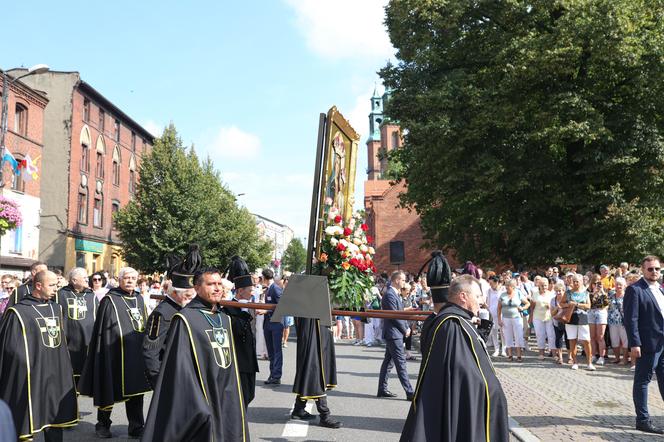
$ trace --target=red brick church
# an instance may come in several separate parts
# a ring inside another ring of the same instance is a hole
[[[368,166],[365,184],[364,203],[370,235],[374,238],[376,252],[375,257],[375,264],[379,272],[389,272],[399,269],[416,273],[429,256],[429,250],[420,248],[424,242],[419,217],[416,212],[399,207],[399,194],[406,191],[405,183],[391,185],[389,179],[384,179],[388,164],[386,159],[381,159],[382,154],[402,146],[402,140],[399,125],[386,119],[383,113],[384,106],[389,98],[389,90],[381,98],[375,91],[371,99],[370,132],[367,142]]]

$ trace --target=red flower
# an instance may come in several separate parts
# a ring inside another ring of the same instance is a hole
[[[361,230],[365,232],[368,231],[368,227],[367,224],[363,223],[362,225],[361,223]]]
[[[338,244],[336,248],[338,251],[342,252],[346,250],[346,245],[345,247],[342,243],[338,243]]]
[[[375,265],[372,264],[371,267],[372,272],[375,273],[377,272],[377,270],[375,266]]]
[[[352,233],[352,229],[349,228],[349,227],[345,227],[347,228],[344,228],[344,233],[343,231],[344,236],[350,236]]]
[[[369,235],[366,236],[367,243],[372,244],[373,242],[373,237]]]
[[[335,215],[334,222],[337,224],[341,223],[342,219],[343,218],[339,215],[337,215],[336,217]]]

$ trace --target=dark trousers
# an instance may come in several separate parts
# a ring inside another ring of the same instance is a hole
[[[636,366],[634,375],[633,392],[633,398],[636,414],[637,423],[646,422],[650,420],[647,403],[648,393],[648,385],[652,378],[652,372],[655,371],[657,378],[660,394],[664,400],[664,347],[655,353],[642,353],[641,357],[636,360]]]
[[[143,402],[143,395],[139,395],[131,398],[125,402],[126,415],[129,423],[128,426],[128,432],[130,435],[144,427]],[[96,428],[103,427],[110,428],[112,422],[110,418],[113,406],[102,409],[103,408],[98,408],[98,414]]]
[[[388,377],[393,366],[395,366],[400,382],[406,393],[409,395],[413,394],[413,388],[409,380],[407,371],[405,355],[403,347],[403,339],[386,339],[386,345],[385,356],[381,367],[378,388],[379,393],[384,392],[388,390]]]
[[[315,399],[316,406],[319,413],[321,419],[325,420],[330,414],[330,411],[327,405],[326,395]],[[295,412],[304,410],[306,406],[307,400],[302,398],[299,394],[296,398],[293,411]]]
[[[264,333],[266,345],[270,362],[270,378],[275,379],[281,379],[282,375],[283,360],[282,347],[283,326],[279,323],[271,323],[264,329]]]
[[[50,427],[44,429],[43,434],[44,432],[44,438],[45,442],[63,442],[63,428],[56,428]],[[33,440],[32,438],[27,440]]]
[[[246,408],[250,402],[254,399],[255,395],[256,374],[255,372],[249,373],[243,372],[239,372],[240,379],[242,390],[244,407]]]

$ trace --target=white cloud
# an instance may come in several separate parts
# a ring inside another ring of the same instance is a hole
[[[389,39],[384,22],[386,0],[337,0],[333,2],[314,0],[285,0],[295,10],[296,18],[296,25],[304,36],[310,49],[323,58],[335,59],[368,57],[372,59],[386,59],[392,57],[395,51]]]
[[[202,143],[203,150],[209,154],[214,159],[253,159],[257,157],[260,151],[261,145],[260,138],[256,135],[244,131],[233,125],[234,126],[224,126],[213,132],[212,136],[203,137],[204,141]]]
[[[159,137],[161,136],[164,129],[164,125],[156,122],[152,120],[148,120],[143,123],[142,122],[142,127],[155,137]]]

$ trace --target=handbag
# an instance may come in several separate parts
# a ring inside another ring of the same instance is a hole
[[[576,307],[572,305],[568,305],[568,306],[563,308],[556,314],[555,319],[560,322],[565,324],[569,323],[574,312]]]

